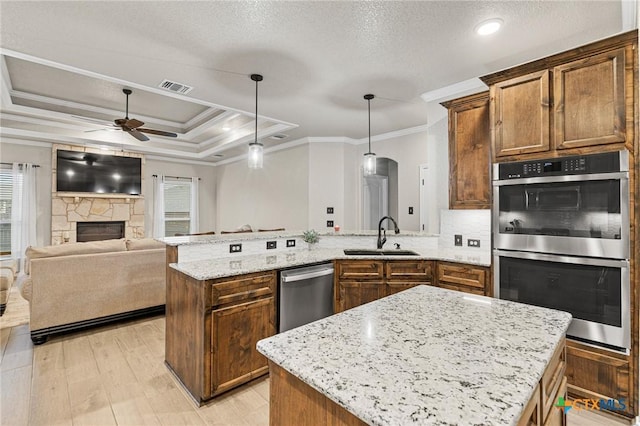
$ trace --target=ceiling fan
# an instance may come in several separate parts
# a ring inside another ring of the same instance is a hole
[[[133,118],[128,118],[128,111],[129,97],[132,93],[132,90],[128,89],[123,89],[123,92],[126,96],[126,103],[125,118],[114,119],[113,129],[119,129],[124,131],[141,141],[147,141],[150,139],[143,133],[158,135],[168,137],[177,137],[176,133],[169,132],[147,128],[143,128],[144,122]],[[92,121],[94,120],[86,117],[77,117]]]

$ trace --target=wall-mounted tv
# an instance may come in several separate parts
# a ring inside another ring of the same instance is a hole
[[[141,195],[141,158],[119,156],[62,150],[57,150],[57,168],[56,191],[61,192],[82,192],[93,193]]]

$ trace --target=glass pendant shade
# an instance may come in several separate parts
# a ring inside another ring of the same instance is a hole
[[[249,144],[248,165],[250,169],[261,169],[263,166],[263,145],[259,143],[254,142],[254,143]]]
[[[368,176],[377,174],[376,173],[376,154],[374,153],[369,152],[364,154],[363,172],[364,176]]]

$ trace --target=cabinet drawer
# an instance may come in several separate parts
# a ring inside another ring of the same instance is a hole
[[[448,284],[444,282],[440,282],[439,284],[438,282],[438,287],[447,289],[452,290],[478,295],[484,295],[484,290],[476,287],[463,286],[451,284]]]
[[[386,261],[385,274],[388,280],[397,280],[406,281],[410,280],[423,281],[430,281],[433,276],[433,261],[415,260],[404,260],[400,261]]]
[[[484,292],[487,276],[487,272],[486,268],[465,265],[446,263],[438,263],[438,282],[464,286],[469,287],[475,287],[480,289]]]
[[[338,276],[341,279],[379,279],[384,278],[384,264],[382,261],[366,260],[357,260],[351,261],[343,261],[337,262]]]
[[[275,270],[271,272],[234,277],[226,280],[219,280],[212,285],[212,307],[242,302],[251,299],[271,296],[275,294],[276,275]]]
[[[562,382],[565,377],[566,367],[566,355],[565,342],[563,340],[556,350],[549,363],[545,371],[541,380],[541,389],[542,415],[543,421],[546,419],[553,405],[557,400],[557,394]]]

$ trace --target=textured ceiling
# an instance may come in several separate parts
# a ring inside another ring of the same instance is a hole
[[[26,87],[52,97],[72,97],[74,101],[122,111],[121,87],[155,88],[166,78],[195,87],[185,98],[193,103],[173,99],[153,100],[162,96],[141,93],[131,98],[131,108],[145,117],[176,121],[183,124],[205,107],[220,106],[225,110],[253,112],[255,87],[248,75],[255,72],[265,75],[260,87],[260,114],[298,126],[272,127],[289,135],[282,143],[306,136],[364,138],[367,132],[365,92],[377,95],[372,102],[372,133],[378,134],[427,124],[427,108],[420,95],[440,88],[600,39],[624,31],[622,1],[603,1],[474,1],[360,2],[182,1],[0,2],[0,41],[2,48],[94,73],[91,78],[65,75],[63,71],[47,72],[47,66],[22,73],[10,72],[14,90]],[[482,38],[472,31],[479,22],[498,16],[505,25],[499,33]],[[185,144],[203,142],[191,137]],[[99,75],[112,80],[100,81]]]

